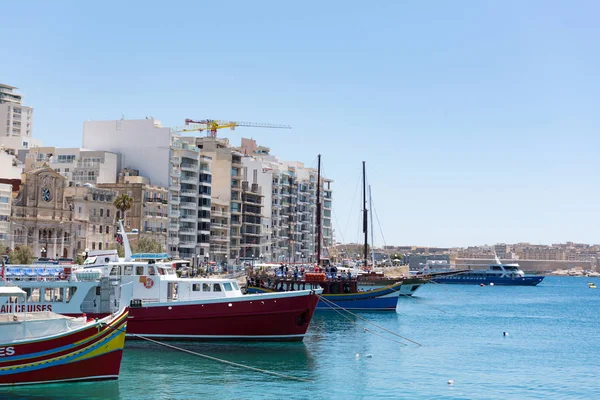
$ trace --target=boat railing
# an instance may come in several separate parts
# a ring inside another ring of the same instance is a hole
[[[63,268],[46,267],[24,266],[7,266],[5,268],[4,275],[7,280],[34,281],[47,281],[58,280],[65,277]]]

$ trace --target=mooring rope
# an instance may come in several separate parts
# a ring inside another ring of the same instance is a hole
[[[162,346],[206,359],[228,365],[249,370],[282,378],[303,382],[311,382],[313,380],[296,377],[254,367],[249,366],[218,358],[186,349],[168,344],[137,334],[128,333],[128,335]],[[126,333],[126,331],[118,328],[114,328],[109,326],[109,328]]]
[[[422,346],[423,345],[419,343],[401,335],[386,328],[372,322],[367,319],[356,314],[342,307],[327,299],[320,295],[320,300],[323,300],[326,305],[330,306],[333,310],[337,310],[334,306],[341,310],[346,312],[351,315],[365,322],[374,326],[383,331],[417,345]],[[372,331],[368,331],[372,333]]]

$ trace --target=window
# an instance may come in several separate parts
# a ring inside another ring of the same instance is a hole
[[[81,215],[82,211],[82,207],[78,207],[78,213],[80,213]]]
[[[110,217],[110,209],[107,209],[106,212],[106,217]]]
[[[25,288],[23,289],[27,294],[27,302],[29,303],[36,302],[40,302],[41,298],[40,297],[40,288]]]
[[[210,284],[208,283],[203,283],[202,286],[202,291],[205,292],[209,292],[211,291]]]
[[[102,227],[100,224],[99,229],[99,233],[102,233]]]
[[[98,249],[101,250],[102,250],[102,244],[100,241],[98,244]]]
[[[156,275],[155,267],[153,266],[148,266],[148,275]]]
[[[70,302],[71,299],[77,290],[77,287],[67,287],[65,293],[65,300],[67,303]]]
[[[124,275],[129,276],[133,275],[133,266],[131,265],[127,265],[125,266],[124,267]]]
[[[225,291],[232,291],[232,288],[231,283],[224,283],[223,286]]]
[[[136,266],[136,275],[144,275],[144,267],[142,266]]]
[[[92,242],[92,250],[95,250],[95,242]]]
[[[121,274],[120,266],[113,266],[112,270],[111,268],[110,276],[120,276]]]
[[[109,226],[107,226],[105,227],[105,231],[108,235],[110,233],[109,228]]]
[[[213,291],[216,292],[221,292],[222,290],[220,284],[216,283],[213,286]]]
[[[100,217],[103,217],[104,215],[104,209],[102,209],[98,210],[100,211]]]
[[[193,284],[192,287],[192,291],[200,291],[200,284]]]

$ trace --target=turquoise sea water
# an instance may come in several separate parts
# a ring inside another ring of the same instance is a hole
[[[312,382],[297,382],[225,365],[144,342],[127,342],[120,379],[116,381],[0,389],[0,398],[28,399],[329,399],[336,397],[347,399],[441,399],[600,399],[600,289],[588,289],[587,282],[594,281],[600,286],[599,278],[548,277],[538,287],[485,287],[462,285],[426,285],[417,292],[415,298],[401,298],[396,313],[358,313],[361,317],[411,340],[418,342],[420,346],[392,335],[353,317],[347,318],[330,311],[317,311],[307,336],[302,343],[174,343],[184,348],[239,363],[307,379]]]

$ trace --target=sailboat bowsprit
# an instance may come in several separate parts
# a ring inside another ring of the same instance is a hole
[[[310,268],[310,272],[303,274],[292,271],[285,272],[284,268],[280,266],[280,271],[264,271],[251,275],[247,287],[248,293],[256,293],[278,291],[292,291],[316,288],[322,288],[323,292],[317,305],[317,309],[334,309],[340,307],[351,310],[395,311],[399,296],[411,296],[427,280],[412,277],[399,280],[393,284],[378,288],[364,291],[359,288],[361,278],[357,275],[338,273],[336,267],[326,268],[327,274],[323,273],[320,264]],[[367,264],[368,231],[366,201],[365,164],[363,161],[363,232],[365,236],[364,259],[365,267]],[[317,219],[316,223],[317,231],[317,258],[320,262],[321,237],[320,220],[320,192],[317,187]],[[319,158],[319,174],[318,181],[320,185],[320,154]]]

